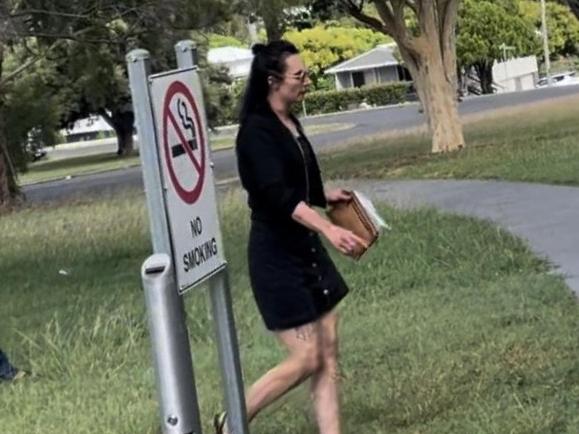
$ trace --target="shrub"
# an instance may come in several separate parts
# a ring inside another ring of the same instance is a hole
[[[395,82],[397,83],[384,84],[358,88],[353,88],[341,90],[323,91],[315,91],[306,95],[305,101],[305,105],[308,115],[335,112],[346,110],[358,107],[363,102],[373,106],[379,106],[400,103],[408,100],[409,95],[413,92],[412,83],[408,82]]]

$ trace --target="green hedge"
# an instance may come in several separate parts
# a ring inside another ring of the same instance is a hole
[[[394,83],[357,88],[352,88],[343,90],[323,91],[316,91],[306,94],[305,101],[305,107],[308,115],[337,112],[346,110],[356,108],[363,102],[373,106],[380,106],[405,102],[412,91],[412,83],[408,82],[398,82]]]

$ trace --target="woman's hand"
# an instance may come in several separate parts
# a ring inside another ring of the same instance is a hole
[[[352,194],[346,190],[338,188],[340,189],[335,189],[331,190],[326,193],[326,200],[329,205],[332,205],[341,202],[346,202],[352,199]]]
[[[368,244],[361,238],[352,232],[333,224],[326,228],[322,233],[335,248],[346,256],[356,256],[359,251],[368,247]]]

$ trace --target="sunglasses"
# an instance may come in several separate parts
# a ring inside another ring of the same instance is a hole
[[[309,78],[310,74],[308,70],[303,70],[294,74],[286,75],[272,74],[273,76],[279,78],[277,79],[282,80],[285,78],[291,78],[299,81],[303,83],[305,82],[307,78]]]
[[[295,74],[289,75],[289,77],[293,78],[302,82],[302,83],[306,81],[307,78],[309,78],[310,74],[308,70],[303,70]]]

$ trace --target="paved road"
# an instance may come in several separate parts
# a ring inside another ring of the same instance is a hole
[[[463,181],[441,180],[439,181],[400,181],[350,182],[349,185],[359,189],[375,199],[385,201],[397,207],[408,208],[423,206],[431,206],[450,212],[491,220],[514,234],[527,240],[534,251],[541,256],[545,256],[558,267],[557,271],[564,275],[567,283],[576,295],[579,295],[579,187],[555,186],[536,184],[487,181]]]
[[[418,113],[415,103],[403,106],[375,109],[310,118],[303,122],[307,124],[342,123],[355,124],[355,127],[341,132],[320,134],[312,138],[313,144],[317,150],[327,149],[344,141],[389,131],[405,129],[419,126],[424,123],[424,117]],[[105,174],[80,177],[65,181],[59,181],[28,187],[23,189],[30,201],[40,201],[53,200],[88,194],[98,194],[132,186],[142,188],[142,181],[139,167]],[[463,116],[507,107],[525,105],[544,100],[579,94],[579,85],[488,96],[469,99],[460,104],[460,112]],[[233,150],[216,152],[213,156],[217,179],[227,179],[237,176]]]

